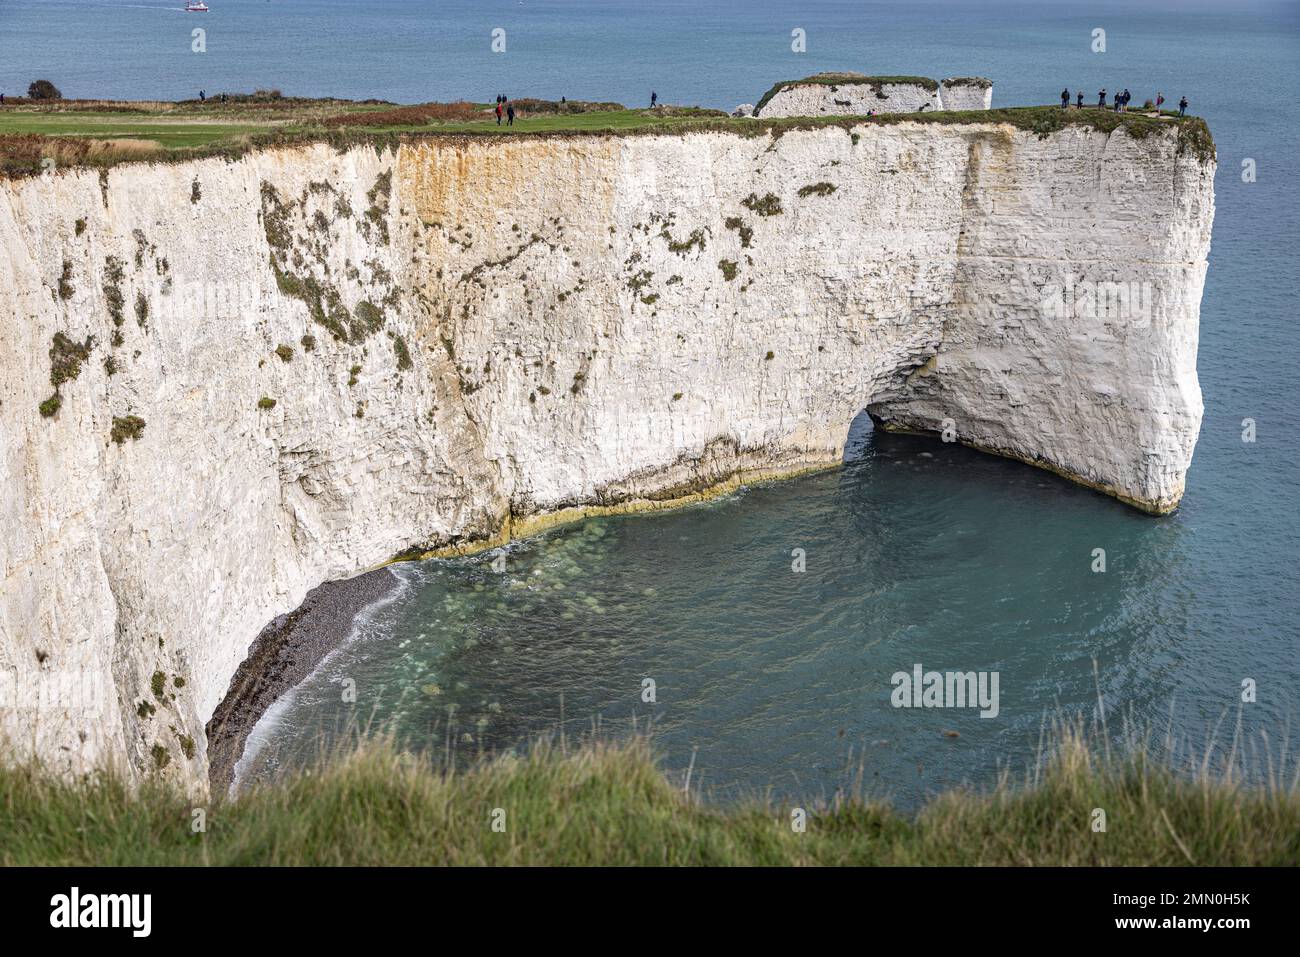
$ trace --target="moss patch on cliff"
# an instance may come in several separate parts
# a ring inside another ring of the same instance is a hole
[[[50,382],[57,388],[66,382],[74,380],[80,375],[83,363],[88,359],[93,345],[93,337],[89,336],[80,344],[61,332],[56,332],[53,337],[49,355],[51,365]]]
[[[406,341],[401,335],[393,334],[392,338],[395,356],[397,361],[397,367],[399,371],[405,371],[413,368],[413,362]]]
[[[42,417],[51,418],[58,413],[62,405],[62,386],[78,377],[93,348],[94,341],[93,336],[87,336],[84,342],[76,342],[62,332],[56,332],[52,338],[52,344],[49,351],[50,365],[50,381],[55,389],[53,394],[38,404],[38,411]]]
[[[280,293],[304,302],[312,320],[327,329],[336,341],[358,344],[385,326],[384,312],[367,298],[359,301],[353,310],[349,310],[338,287],[331,281],[327,250],[334,238],[333,227],[319,207],[311,211],[310,204],[329,203],[333,188],[326,184],[305,190],[301,199],[284,199],[274,185],[263,180],[260,188],[262,227],[270,251],[269,260]],[[380,175],[368,194],[372,205],[366,216],[355,223],[363,237],[387,244],[389,240],[386,221],[388,200],[391,190],[391,171]],[[381,302],[396,307],[401,299],[391,274],[379,261],[369,261],[370,280],[362,281],[361,272],[349,263],[347,278],[368,288]],[[350,219],[345,219],[343,228],[351,230]]]
[[[554,249],[555,247],[541,236],[534,233],[525,241],[517,247],[498,259],[479,263],[461,275],[461,281],[476,283],[483,289],[487,289],[489,283],[482,277],[487,273],[498,270],[511,265],[535,245],[542,244]],[[466,244],[466,249],[473,244]]]
[[[381,329],[385,322],[383,311],[369,301],[363,300],[358,303],[354,310],[356,320],[359,325],[359,329],[354,325],[354,335],[358,332],[362,333],[361,338]]]
[[[754,193],[749,194],[745,199],[740,204],[760,216],[769,217],[781,214],[783,209],[780,199],[775,194],[768,192],[761,197]]]
[[[113,417],[110,437],[113,442],[120,445],[129,440],[137,440],[142,436],[146,424],[144,419],[135,415],[129,415],[122,417]]]
[[[383,245],[388,245],[390,241],[389,232],[386,220],[391,192],[391,171],[385,171],[378,176],[374,184],[367,193],[367,198],[370,204],[366,210],[360,223],[363,235],[370,238],[373,229],[378,239]]]
[[[797,192],[798,196],[802,198],[815,195],[818,196],[827,196],[835,192],[837,188],[835,185],[828,182],[819,182],[801,187]]]
[[[73,269],[71,261],[63,260],[61,274],[58,280],[58,295],[61,300],[67,300],[71,299],[75,292],[75,288],[72,282],[72,273]]]
[[[627,287],[636,295],[640,295],[643,289],[647,287],[652,280],[654,275],[653,271],[646,269],[642,269],[635,272],[626,282]]]
[[[665,224],[660,233],[660,237],[665,241],[669,251],[679,255],[685,256],[694,249],[705,250],[707,243],[707,229],[699,227],[693,229],[689,235],[683,239],[675,239]]]
[[[724,222],[724,226],[729,230],[737,232],[742,247],[746,248],[750,247],[753,234],[753,229],[746,224],[740,217],[733,216],[727,218]]]
[[[115,256],[107,256],[105,263],[102,285],[102,289],[111,319],[115,326],[122,326],[124,319],[124,310],[125,298],[121,288],[125,275],[123,261]]]

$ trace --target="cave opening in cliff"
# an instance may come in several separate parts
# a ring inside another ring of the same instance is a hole
[[[873,425],[870,415],[864,407],[854,418],[850,424],[844,447],[843,458],[845,463],[858,461],[865,457],[873,435]]]

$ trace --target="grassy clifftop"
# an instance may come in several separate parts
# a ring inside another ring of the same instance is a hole
[[[1208,159],[1214,156],[1213,142],[1203,119],[1164,113],[1121,113],[1095,108],[1063,110],[1050,106],[856,116],[732,118],[719,111],[688,107],[661,106],[654,109],[627,109],[613,103],[560,103],[524,99],[514,126],[497,125],[489,104],[427,104],[405,107],[373,102],[327,101],[198,103],[133,103],[84,102],[0,109],[0,176],[21,177],[59,168],[108,168],[124,162],[175,162],[207,157],[235,158],[253,150],[321,142],[342,148],[369,143],[380,147],[423,138],[510,137],[670,134],[723,131],[745,136],[778,135],[793,130],[838,126],[850,132],[863,126],[905,123],[948,124],[1006,124],[1043,136],[1076,124],[1108,133],[1121,128],[1137,139],[1163,128],[1177,129],[1181,145]],[[904,77],[855,79],[874,82],[921,79]]]
[[[538,746],[526,757],[501,757],[456,774],[438,774],[418,759],[372,743],[319,769],[204,807],[204,832],[195,833],[192,802],[153,783],[134,793],[111,775],[71,784],[56,781],[31,768],[0,770],[0,865],[479,865],[1282,865],[1300,860],[1300,796],[1294,780],[1246,791],[1227,779],[1180,777],[1144,758],[1115,763],[1092,754],[1077,738],[1067,738],[1036,778],[1018,790],[1004,783],[989,794],[947,793],[910,818],[877,803],[846,801],[808,810],[806,830],[792,828],[792,808],[756,803],[730,808],[707,807],[675,786],[656,768],[646,741],[581,747],[574,751]],[[1098,810],[1104,811],[1104,830],[1097,830]]]

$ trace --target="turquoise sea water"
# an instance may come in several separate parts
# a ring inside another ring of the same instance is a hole
[[[1044,714],[1093,708],[1099,693],[1111,720],[1126,714],[1201,742],[1217,721],[1236,722],[1241,680],[1256,680],[1259,700],[1239,711],[1244,729],[1283,735],[1300,709],[1300,564],[1297,294],[1300,289],[1300,7],[1293,3],[838,3],[390,2],[210,0],[211,14],[184,15],[178,3],[0,0],[0,90],[18,92],[37,76],[52,78],[68,96],[169,97],[276,86],[288,94],[420,100],[530,95],[643,102],[653,87],[664,101],[728,108],[757,99],[774,81],[826,69],[993,77],[995,105],[1054,102],[1061,88],[1129,87],[1139,102],[1159,90],[1208,118],[1218,146],[1217,213],[1202,313],[1199,371],[1207,409],[1182,508],[1156,520],[1033,469],[917,438],[866,435],[857,462],[838,471],[761,487],[685,512],[587,523],[513,546],[502,574],[480,560],[403,566],[403,593],[359,622],[357,636],[258,727],[249,769],[258,774],[295,761],[354,714],[393,722],[408,743],[468,749],[509,747],[536,731],[653,721],[666,765],[726,794],[772,790],[790,796],[831,793],[860,762],[867,784],[908,804],[945,784],[986,782],[1001,764],[1016,768],[1033,755]],[[982,721],[973,711],[892,709],[890,675],[920,662],[927,668],[1000,672],[1001,715]],[[190,29],[206,28],[208,53],[190,53]],[[338,681],[357,681],[358,705],[342,703]],[[1092,548],[1107,549],[1108,572],[1090,573]],[[807,30],[808,53],[790,52],[792,28]],[[492,28],[506,29],[507,53],[490,53]],[[807,550],[807,572],[791,572],[791,548]],[[1242,443],[1242,419],[1257,421],[1258,442]],[[656,680],[657,703],[640,700],[644,678]],[[1106,30],[1107,52],[1090,51],[1095,27]],[[1242,161],[1255,161],[1257,181],[1242,182]]]

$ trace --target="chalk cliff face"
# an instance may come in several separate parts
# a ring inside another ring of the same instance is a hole
[[[942,106],[938,86],[931,81],[929,86],[918,83],[875,83],[846,81],[832,84],[821,82],[794,82],[781,89],[757,111],[764,118],[800,116],[849,115],[861,116],[873,112],[879,114],[916,112],[926,110],[935,111],[951,107]]]
[[[963,77],[947,78],[938,83],[924,78],[911,78],[915,82],[885,82],[855,73],[833,75],[825,74],[779,85],[757,112],[765,118],[800,116],[855,116],[933,111],[966,111],[991,109],[992,101],[992,81],[981,77]],[[747,116],[755,112],[746,105],[739,108],[735,115]]]
[[[964,78],[947,78],[941,81],[940,86],[941,109],[948,111],[979,110],[991,109],[992,102],[992,82],[986,78],[966,77]]]
[[[1053,469],[1155,512],[1177,504],[1202,413],[1195,370],[1198,312],[1212,220],[1212,161],[1182,150],[1173,131],[1139,140],[1070,126],[1043,138],[1007,126],[903,123],[783,132],[427,140],[384,152],[312,146],[173,165],[131,165],[0,184],[0,725],[12,754],[34,753],[68,771],[116,761],[201,788],[207,767],[203,729],[258,630],[321,581],[353,575],[404,550],[516,534],[560,509],[596,505],[615,508],[838,461],[851,419],[867,406],[885,427],[925,429]]]

